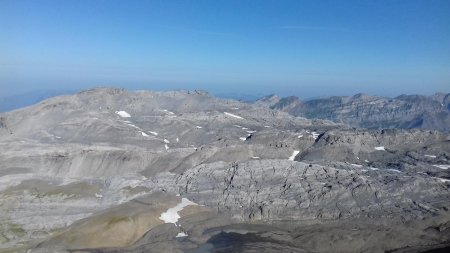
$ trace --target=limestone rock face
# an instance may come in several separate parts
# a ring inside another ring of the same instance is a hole
[[[75,95],[55,97],[26,108],[0,114],[0,252],[227,252],[386,252],[412,252],[445,247],[449,242],[450,174],[450,138],[447,132],[424,130],[371,130],[355,128],[325,120],[310,120],[267,108],[267,104],[280,103],[280,98],[272,97],[254,104],[216,98],[202,91],[156,92],[101,88],[81,92]],[[360,94],[361,106],[372,102],[371,97]],[[435,100],[445,100],[447,96],[435,95]],[[399,98],[405,101],[419,98]]]

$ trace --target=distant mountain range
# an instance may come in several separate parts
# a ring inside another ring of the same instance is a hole
[[[415,95],[403,95],[393,98],[375,96],[364,94],[357,94],[353,96],[335,96],[324,98],[316,98],[307,100],[303,100],[295,96],[285,97],[280,97],[276,95],[271,95],[258,99],[256,95],[247,95],[230,93],[218,95],[218,97],[231,98],[252,103],[258,106],[283,111],[295,116],[304,117],[310,119],[324,119],[346,124],[351,126],[372,129],[400,128],[407,129],[413,128],[446,131],[450,131],[450,93],[437,93],[431,96]],[[35,104],[45,99],[56,96],[74,94],[76,91],[62,90],[41,90],[10,96],[0,97],[0,112],[5,112]]]
[[[450,93],[437,93],[431,96],[415,95],[402,95],[394,98],[366,95],[368,94],[359,94],[352,96],[335,96],[326,98],[314,99],[303,101],[294,96],[286,97],[282,98],[275,95],[270,95],[256,101],[255,104],[261,106],[283,111],[295,116],[299,116],[309,118],[325,119],[340,123],[344,123],[356,127],[361,127],[371,129],[394,128],[402,128],[407,129],[414,128],[446,131],[450,131]]]

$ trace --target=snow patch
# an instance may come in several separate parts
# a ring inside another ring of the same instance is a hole
[[[179,138],[177,136],[176,140],[177,144],[179,142]]]
[[[257,156],[253,156],[252,159],[259,159],[261,158]]]
[[[302,135],[298,135],[298,138],[302,138],[304,136]]]
[[[292,155],[287,159],[293,161],[294,161],[295,157],[299,154],[300,151],[296,150],[294,150]]]
[[[385,151],[385,147],[383,146],[377,146],[379,147],[374,147],[375,150],[381,151]]]
[[[239,137],[240,140],[245,141],[247,138],[248,137]]]
[[[160,215],[159,219],[165,222],[166,223],[171,223],[176,224],[181,217],[179,217],[181,216],[177,213],[183,210],[186,206],[193,205],[197,205],[197,204],[191,201],[186,198],[182,198],[182,201],[175,206],[171,208],[170,208],[165,212]]]
[[[441,169],[446,170],[450,168],[450,165],[432,165],[434,166]]]
[[[401,173],[401,171],[394,169],[386,169],[393,172]]]
[[[450,180],[448,179],[441,178],[437,177],[432,177],[444,183],[449,182],[450,182]]]
[[[164,142],[168,144],[171,143],[166,139],[164,139]]]
[[[264,127],[266,128],[270,128],[272,126],[265,125]]]
[[[250,134],[255,133],[258,131],[250,130],[249,131],[245,131]]]
[[[162,111],[166,112],[171,115],[172,115],[176,114],[172,112],[167,110],[168,109],[163,109]]]
[[[169,148],[169,147],[166,143],[165,145],[165,149],[168,150]]]
[[[225,114],[232,117],[239,119],[243,119],[243,118],[237,115],[236,115],[226,112],[223,113]]]
[[[436,156],[434,155],[424,155],[425,157],[436,158]]]
[[[157,136],[159,134],[157,132],[149,131],[147,131],[151,134]]]
[[[116,111],[115,113],[119,115],[120,117],[127,118],[131,117],[131,115],[125,111]]]
[[[126,124],[137,129],[141,129],[140,128],[133,124],[130,124],[128,123]]]
[[[203,127],[199,126],[196,126],[197,129],[201,129]]]
[[[95,197],[100,198],[104,197],[103,196],[103,195],[96,193],[95,192]]]
[[[187,237],[188,235],[186,233],[182,232],[178,233],[176,236],[177,238],[182,237]]]
[[[318,138],[320,134],[316,133],[317,132],[312,132],[311,134],[314,139],[316,140]]]
[[[146,137],[150,136],[144,132],[141,132],[142,136]]]
[[[352,166],[358,167],[362,167],[362,165],[356,164],[351,163]]]
[[[379,169],[374,167],[370,167],[368,168],[374,171],[379,170]]]

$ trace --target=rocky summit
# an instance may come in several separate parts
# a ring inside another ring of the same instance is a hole
[[[269,97],[254,104],[216,98],[203,91],[173,91],[169,92],[129,91],[123,89],[99,88],[80,92],[74,95],[54,97],[28,107],[0,114],[0,252],[66,252],[70,253],[129,252],[365,252],[445,252],[450,250],[450,138],[448,131],[448,95],[436,99],[401,97],[388,101],[383,98],[361,96],[303,103],[296,100]],[[381,129],[401,126],[427,128],[435,125],[435,129]],[[436,112],[431,117],[423,112],[423,103]],[[286,112],[293,114],[322,119],[308,119],[291,115]],[[377,129],[354,128],[355,125]],[[400,114],[405,117],[393,121]]]

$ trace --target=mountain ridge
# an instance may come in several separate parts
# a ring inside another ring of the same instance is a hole
[[[304,101],[295,96],[285,97],[281,98],[273,95],[262,98],[255,102],[256,105],[283,111],[295,116],[300,116],[311,119],[315,118],[331,120],[335,122],[349,124],[350,126],[367,128],[372,129],[395,128],[403,128],[405,129],[416,128],[445,131],[450,131],[450,93],[436,93],[430,96],[418,95],[401,95],[394,98],[390,98],[359,93],[353,96],[336,96],[325,98],[315,99]]]

